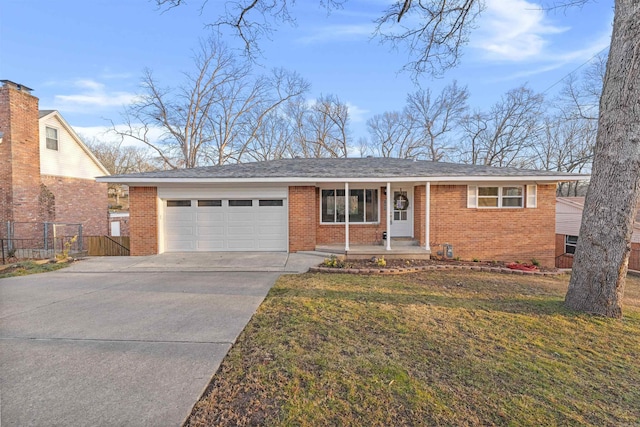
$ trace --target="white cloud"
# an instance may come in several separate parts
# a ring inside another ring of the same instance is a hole
[[[349,39],[369,38],[373,34],[374,28],[373,23],[367,23],[363,24],[341,25],[333,25],[313,28],[310,34],[297,39],[298,42],[305,44],[321,43],[326,42],[339,40],[343,41]]]
[[[510,61],[520,61],[537,58],[544,53],[548,43],[548,36],[568,31],[569,27],[559,27],[547,22],[545,14],[540,5],[523,0],[486,0],[486,8],[479,22],[479,28],[472,38],[471,46],[484,51],[487,57],[491,59]]]
[[[369,114],[369,110],[364,109],[359,107],[354,104],[347,102],[346,104],[348,108],[350,118],[352,122],[356,123],[365,122],[367,119],[367,115]]]
[[[509,80],[520,79],[558,69],[571,63],[589,61],[607,49],[610,43],[610,34],[607,33],[598,38],[592,43],[587,46],[575,50],[554,54],[547,54],[544,59],[540,64],[525,71],[521,71],[499,79],[500,80]]]
[[[121,107],[130,104],[136,100],[136,94],[124,91],[109,91],[104,84],[92,79],[77,79],[72,84],[70,90],[77,93],[65,94],[59,94],[54,96],[54,102],[57,109],[65,111],[84,112],[91,108],[100,109],[116,107]]]

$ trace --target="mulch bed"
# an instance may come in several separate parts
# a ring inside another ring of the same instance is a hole
[[[472,262],[453,260],[431,259],[385,259],[386,266],[379,266],[375,258],[364,260],[345,260],[343,266],[337,267],[329,267],[323,264],[310,268],[310,272],[318,272],[352,274],[397,274],[418,272],[423,271],[452,269],[490,272],[506,274],[529,275],[541,275],[545,276],[563,274],[563,272],[553,268],[537,267],[527,264],[522,264],[499,262]]]

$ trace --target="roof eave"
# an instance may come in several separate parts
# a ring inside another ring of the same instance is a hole
[[[567,182],[585,180],[591,175],[582,174],[570,175],[534,175],[512,176],[420,176],[364,178],[358,177],[266,177],[244,178],[200,178],[190,177],[186,178],[126,177],[106,176],[97,178],[97,182],[103,182],[128,185],[143,184],[149,185],[175,184],[206,184],[215,183],[219,184],[252,183],[258,180],[262,183],[313,183],[322,182],[326,183],[341,182],[357,183],[372,182],[437,182],[441,183],[452,182],[513,182],[530,181],[542,183]]]

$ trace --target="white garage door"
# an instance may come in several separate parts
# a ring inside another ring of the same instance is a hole
[[[201,199],[164,199],[165,213],[165,250],[169,252],[188,251],[287,251],[287,229],[286,198],[244,198],[230,199],[203,198]]]

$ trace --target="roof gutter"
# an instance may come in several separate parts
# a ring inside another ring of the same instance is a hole
[[[187,184],[215,184],[254,183],[258,181],[262,183],[316,183],[320,182],[327,183],[347,182],[354,183],[389,182],[410,182],[414,181],[425,182],[452,183],[475,182],[518,182],[527,181],[543,183],[568,182],[583,180],[589,178],[589,174],[577,174],[569,176],[564,175],[494,176],[422,176],[361,178],[351,177],[331,177],[327,178],[317,177],[280,177],[270,178],[266,177],[244,178],[184,178],[122,177],[106,176],[96,178],[96,181],[134,186],[138,184],[146,185]]]

